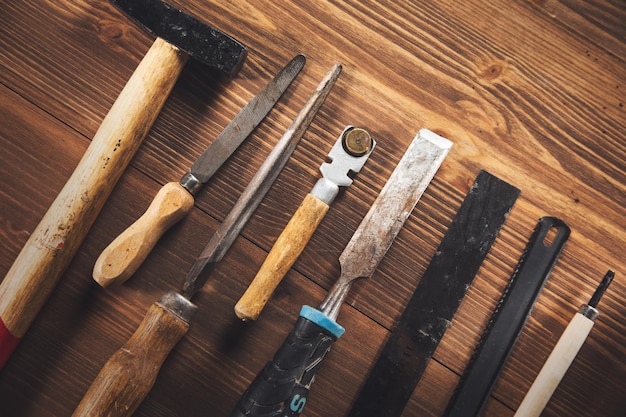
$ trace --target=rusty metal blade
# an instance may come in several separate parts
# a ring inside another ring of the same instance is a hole
[[[211,270],[217,262],[221,260],[236,238],[279,174],[334,85],[342,69],[341,65],[336,64],[325,76],[302,109],[272,151],[244,191],[227,217],[217,230],[201,254],[187,274],[183,288],[182,295],[189,300],[205,283]]]
[[[306,59],[303,55],[299,54],[290,61],[238,114],[194,163],[191,168],[191,173],[203,183],[209,180],[212,176],[258,125],[269,112],[304,66]]]
[[[320,306],[322,312],[333,320],[337,317],[340,307],[354,281],[359,278],[367,278],[371,276],[382,259],[451,148],[452,142],[426,129],[421,129],[408,148],[370,209],[340,256],[341,275]]]
[[[451,148],[452,142],[423,128],[414,139],[382,190],[380,194],[345,248],[339,259],[342,270],[342,275],[352,278],[367,277],[371,276],[420,198]]]

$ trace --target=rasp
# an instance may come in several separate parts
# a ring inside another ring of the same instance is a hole
[[[304,305],[293,330],[271,360],[254,380],[239,401],[230,417],[275,417],[298,416],[303,410],[317,369],[335,341],[344,333],[344,329],[335,321],[341,306],[353,282],[358,279],[371,277],[401,228],[453,145],[450,141],[426,129],[421,129],[408,148],[363,220],[340,256],[341,275],[318,309]]]
[[[490,249],[515,202],[520,193],[518,189],[485,171],[480,171],[436,251],[400,319],[390,336],[369,375],[348,416],[353,417],[400,417],[416,386],[470,286],[479,268]]]
[[[167,183],[161,188],[144,214],[108,245],[97,259],[93,272],[93,278],[104,287],[121,284],[131,277],[143,262],[164,232],[188,214],[194,205],[194,196],[259,124],[269,112],[304,66],[306,59],[300,54],[292,59],[237,115],[191,166],[190,171],[183,176],[180,181]]]
[[[542,217],[538,223],[499,302],[496,307],[456,389],[444,413],[444,417],[477,417],[486,403],[491,391],[531,312],[534,304],[558,259],[570,233],[569,227],[560,219],[553,217]]]
[[[302,252],[339,192],[340,187],[349,187],[353,181],[353,175],[359,172],[371,154],[375,146],[375,141],[366,130],[352,126],[347,126],[335,143],[328,155],[329,162],[323,163],[320,168],[323,177],[318,180],[312,190],[305,198],[285,228],[276,241],[255,277],[235,307],[235,313],[242,320],[256,320],[267,302],[278,285]]]
[[[252,179],[224,221],[216,231],[187,274],[181,293],[169,291],[150,307],[139,327],[131,337],[109,360],[104,366],[74,412],[73,417],[106,416],[110,417],[131,416],[153,386],[161,366],[172,349],[186,333],[197,308],[190,300],[207,280],[211,271],[226,253],[284,166],[309,125],[331,90],[341,72],[341,66],[337,63],[327,74]]]
[[[613,279],[614,272],[609,270],[587,304],[583,304],[571,320],[552,351],[517,410],[514,417],[539,417],[563,377],[571,365],[594,325],[596,319],[599,315],[597,304]]]

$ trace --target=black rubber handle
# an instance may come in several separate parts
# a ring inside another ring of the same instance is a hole
[[[267,364],[245,392],[230,417],[288,417],[299,416],[304,409],[309,391],[314,380],[314,374],[334,341],[343,333],[343,329],[330,319],[319,321],[301,312],[293,330],[289,335],[272,360]],[[314,309],[304,306],[303,311],[307,308],[319,317],[322,313]]]

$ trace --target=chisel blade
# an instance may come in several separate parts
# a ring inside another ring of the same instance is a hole
[[[342,276],[352,279],[371,276],[420,198],[451,148],[452,142],[426,129],[421,129],[405,153],[369,211],[345,248],[339,259],[342,270]]]
[[[340,256],[341,275],[320,305],[320,309],[330,320],[335,320],[342,304],[353,282],[360,278],[368,278],[372,275],[415,206],[449,152],[452,142],[427,129],[421,129],[415,137],[351,239]]]

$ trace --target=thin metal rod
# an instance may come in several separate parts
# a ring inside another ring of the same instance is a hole
[[[614,272],[610,269],[605,275],[601,282],[589,301],[588,305],[595,308],[604,294],[614,277]]]

